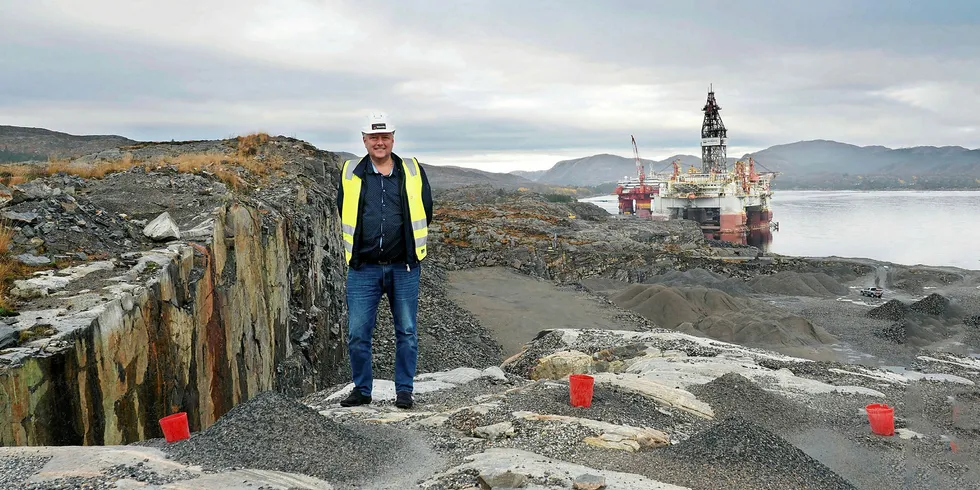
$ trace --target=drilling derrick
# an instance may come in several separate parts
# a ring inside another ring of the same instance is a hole
[[[704,117],[701,135],[702,159],[702,171],[706,174],[714,172],[723,174],[727,173],[727,131],[720,115],[720,108],[715,99],[713,88],[709,88],[707,101],[703,108]]]

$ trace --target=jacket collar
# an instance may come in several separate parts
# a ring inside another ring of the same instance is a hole
[[[356,175],[361,179],[364,179],[371,164],[370,155],[365,155],[357,164],[353,172]],[[392,153],[392,158],[398,170],[402,169],[403,162],[401,158],[394,153]]]

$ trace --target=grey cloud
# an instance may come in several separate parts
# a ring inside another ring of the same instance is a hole
[[[0,70],[6,75],[0,79],[0,104],[21,105],[34,101],[77,101],[141,103],[151,99],[187,102],[218,101],[239,101],[253,99],[309,99],[313,94],[342,100],[363,99],[373,94],[389,94],[397,80],[393,77],[362,76],[338,70],[306,70],[231,58],[189,49],[155,45],[132,40],[124,44],[108,39],[80,39],[56,33],[41,33],[41,42],[0,34]]]
[[[583,0],[361,1],[356,6],[377,30],[404,29],[436,46],[456,47],[467,63],[460,75],[486,71],[487,80],[444,80],[422,70],[378,76],[359,73],[357,67],[302,64],[290,58],[290,46],[283,45],[282,60],[265,55],[251,59],[229,54],[226,46],[175,47],[92,30],[56,28],[37,17],[31,36],[0,27],[0,124],[19,124],[9,114],[24,115],[59,103],[80,108],[73,117],[54,112],[44,125],[56,129],[65,124],[81,127],[96,114],[104,115],[99,129],[141,139],[190,139],[228,136],[248,126],[299,137],[330,149],[358,149],[356,116],[367,107],[386,109],[404,121],[399,147],[423,153],[528,152],[621,147],[629,155],[629,133],[636,134],[644,153],[657,154],[656,148],[689,148],[696,153],[706,85],[714,82],[733,146],[761,147],[798,140],[824,138],[856,143],[897,146],[923,144],[980,145],[980,131],[969,133],[960,129],[971,124],[977,97],[965,97],[956,110],[948,110],[946,97],[924,105],[892,95],[897,88],[931,86],[937,82],[970,85],[980,78],[978,12],[972,1],[952,0],[943,3],[842,0],[811,2],[709,0],[694,2],[638,0],[601,2]],[[629,120],[592,125],[574,118],[576,108],[590,109],[575,90],[626,84],[644,86],[658,96],[637,105],[631,99],[588,102],[626,114],[641,112],[656,122],[634,128]],[[483,109],[493,95],[533,97],[548,91],[542,77],[566,83],[569,96],[536,113]],[[403,92],[403,81],[432,90]],[[564,121],[549,116],[548,111],[574,114]],[[369,53],[382,65],[393,54]],[[160,29],[147,18],[147,29]]]

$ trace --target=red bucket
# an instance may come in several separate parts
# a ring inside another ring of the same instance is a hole
[[[886,436],[890,436],[894,435],[894,409],[885,404],[871,404],[866,406],[868,416],[872,431],[876,434]]]
[[[167,442],[170,443],[189,438],[189,427],[186,412],[180,412],[160,419],[159,422]]]
[[[594,379],[592,376],[581,374],[573,374],[569,376],[570,401],[572,406],[589,408],[591,405],[593,395]]]

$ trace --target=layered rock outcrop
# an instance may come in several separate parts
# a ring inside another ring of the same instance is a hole
[[[195,216],[172,212],[186,240],[109,257],[94,268],[91,262],[16,281],[11,291],[22,298],[18,315],[5,320],[19,338],[18,346],[0,353],[0,445],[121,444],[161,436],[158,419],[174,412],[187,411],[192,431],[204,429],[237,404],[271,388],[295,397],[337,382],[337,366],[342,358],[343,290],[343,251],[334,203],[336,161],[333,155],[288,138],[273,138],[259,153],[285,161],[284,171],[253,182],[243,175],[239,191],[217,195],[213,212]],[[105,189],[121,182],[160,180],[178,175],[176,168],[146,166],[111,175],[90,185]],[[170,145],[151,145],[136,151],[137,159],[181,150]],[[173,194],[196,193],[198,189],[173,189]],[[228,150],[216,141],[214,151]]]

